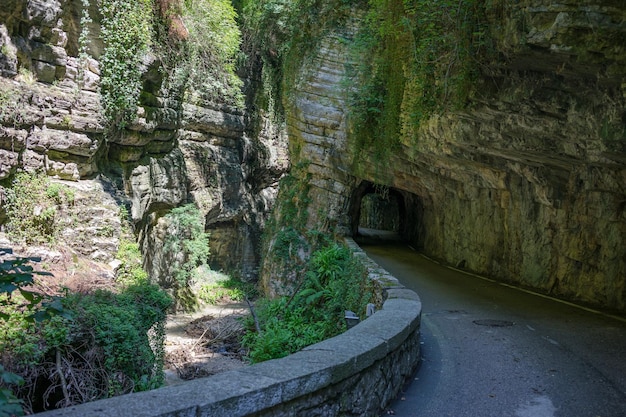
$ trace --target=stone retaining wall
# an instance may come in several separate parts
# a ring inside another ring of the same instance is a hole
[[[417,294],[403,287],[396,279],[373,262],[352,240],[346,242],[368,267],[371,279],[379,281],[386,297],[383,308],[361,323],[342,334],[306,348],[285,358],[268,361],[241,369],[154,390],[107,399],[68,408],[37,414],[41,417],[65,416],[70,417],[109,417],[131,416],[135,417],[268,416],[378,416],[400,390],[405,379],[415,371],[420,359],[420,333],[421,303]]]

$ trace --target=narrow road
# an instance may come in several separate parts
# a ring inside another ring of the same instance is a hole
[[[426,259],[406,246],[397,244],[381,246],[361,245],[371,258],[420,295],[423,305],[422,330],[422,365],[399,398],[390,405],[387,415],[435,417],[626,417],[626,320],[599,314],[443,267]]]

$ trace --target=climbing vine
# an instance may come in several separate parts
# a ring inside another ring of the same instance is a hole
[[[351,44],[353,66],[348,68],[348,86],[351,92],[349,106],[353,142],[357,148],[371,150],[381,159],[398,145],[400,138],[416,139],[418,127],[432,115],[465,106],[470,93],[472,83],[478,74],[478,58],[485,47],[482,0],[461,1],[457,0],[369,0],[368,11],[361,29]]]
[[[141,61],[150,45],[152,33],[152,0],[100,0],[99,5],[102,14],[101,31],[105,47],[100,59],[101,69],[101,97],[105,119],[111,129],[121,129],[131,122],[135,118],[139,96],[141,91],[141,72],[140,67]]]
[[[242,80],[236,75],[236,68],[239,55],[241,40],[241,34],[236,20],[238,15],[229,0],[184,0],[181,10],[183,21],[188,32],[186,47],[187,54],[184,63],[188,73],[191,90],[195,91],[200,97],[217,102],[221,102],[238,107],[243,107]]]
[[[297,81],[298,73],[310,51],[317,45],[327,31],[338,26],[350,16],[352,9],[356,4],[365,2],[367,0],[242,0],[243,20],[246,30],[244,34],[244,47],[250,56],[259,55],[263,63],[263,73],[265,84],[269,84],[267,89],[271,97],[278,98],[271,102],[275,111],[282,112],[281,99],[288,99],[291,89]]]

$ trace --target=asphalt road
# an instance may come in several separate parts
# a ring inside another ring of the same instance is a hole
[[[399,398],[390,405],[386,415],[435,417],[626,417],[626,320],[603,315],[443,267],[425,258],[404,245],[362,246],[371,258],[420,295],[423,305],[422,330],[422,364]]]

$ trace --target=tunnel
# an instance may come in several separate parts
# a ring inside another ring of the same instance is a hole
[[[401,241],[411,244],[418,248],[422,248],[424,239],[423,210],[424,212],[422,198],[416,194],[363,180],[353,191],[349,209],[352,236],[357,240],[374,239]]]

